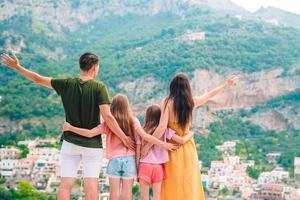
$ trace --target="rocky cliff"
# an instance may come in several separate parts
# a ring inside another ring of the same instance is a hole
[[[27,1],[21,0],[4,0],[0,2],[0,21],[8,19],[14,16],[33,16],[33,27],[35,31],[41,31],[44,29],[59,32],[64,28],[74,30],[78,28],[80,24],[83,24],[101,17],[112,15],[121,16],[129,14],[142,15],[153,15],[164,12],[168,12],[182,16],[190,9],[199,7],[204,8],[209,8],[227,13],[244,13],[248,12],[227,0],[214,0],[210,1],[204,0],[128,0],[124,1],[120,0],[116,0],[110,1],[106,0],[86,1],[66,1],[68,0],[60,1],[52,0],[48,1],[40,0],[31,0]]]
[[[201,95],[219,85],[223,83],[229,77],[235,74],[239,76],[240,80],[236,85],[209,101],[206,105],[194,112],[194,127],[204,129],[213,121],[217,119],[217,118],[213,113],[218,111],[232,109],[237,110],[242,108],[250,109],[255,106],[263,103],[277,96],[281,96],[287,94],[300,88],[300,80],[299,76],[290,74],[290,75],[283,74],[283,69],[274,69],[269,71],[264,71],[248,74],[239,72],[229,71],[218,73],[205,70],[198,70],[194,71],[191,82],[193,90],[193,95],[197,96]],[[158,103],[166,96],[168,89],[168,85],[160,83],[153,77],[143,77],[135,81],[123,83],[119,85],[129,95],[132,102],[136,105],[135,110],[138,114],[144,114],[145,107],[152,103]],[[300,111],[298,107],[289,106],[278,109],[266,109],[259,111],[248,117],[243,119],[258,125],[268,130],[274,130],[278,131],[285,130],[289,128],[299,128]]]

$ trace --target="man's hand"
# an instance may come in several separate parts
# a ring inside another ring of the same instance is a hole
[[[126,139],[123,140],[124,145],[128,148],[134,151],[135,151],[135,142],[128,136],[124,138]]]
[[[33,82],[45,87],[52,89],[51,80],[51,78],[49,77],[42,76],[32,71],[28,70],[21,66],[17,57],[13,53],[13,58],[12,58],[6,54],[3,54],[1,57],[2,62],[7,66],[12,69],[13,69],[25,77]]]
[[[71,126],[68,122],[64,122],[63,127],[63,131],[70,131],[71,127]]]
[[[13,54],[13,58],[12,58],[6,54],[3,54],[1,57],[2,62],[7,66],[15,70],[18,70],[20,68],[20,64],[18,58],[14,55],[16,54]]]

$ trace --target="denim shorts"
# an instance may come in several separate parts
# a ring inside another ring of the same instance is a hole
[[[127,156],[125,157],[117,157],[110,160],[107,167],[107,171],[106,173],[108,177],[113,178],[132,179],[137,177],[137,172],[136,165],[135,156]]]

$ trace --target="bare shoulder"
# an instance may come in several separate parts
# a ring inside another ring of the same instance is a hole
[[[173,104],[173,100],[171,99],[170,98],[167,102],[167,99],[163,99],[160,103],[159,105],[162,111],[167,110],[171,111],[170,110],[171,107],[172,109]]]
[[[135,130],[136,129],[138,128],[142,126],[141,125],[140,121],[136,116],[132,116],[131,119],[133,124],[132,124]]]
[[[176,118],[173,107],[174,107],[174,103],[173,99],[169,99],[168,102],[167,101],[165,105],[164,103],[165,108],[168,112],[168,116],[169,120],[168,120],[169,122],[176,121]]]

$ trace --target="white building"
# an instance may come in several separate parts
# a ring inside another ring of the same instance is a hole
[[[211,177],[209,176],[208,182],[208,186],[215,189],[222,189],[226,187],[227,183],[227,177],[225,176],[219,176]]]
[[[246,170],[244,167],[237,167],[232,173],[227,176],[227,188],[232,189],[230,190],[236,189],[241,190],[241,188],[250,187],[251,185],[251,188],[253,184],[256,184],[256,180],[253,179],[247,175]]]
[[[227,165],[235,166],[236,165],[240,164],[240,157],[238,156],[226,156],[222,159],[224,159],[224,163]]]
[[[285,171],[281,168],[277,168],[270,172],[262,172],[259,177],[258,179],[258,183],[259,185],[263,185],[271,183],[281,183],[284,179],[288,179],[289,177],[289,172],[287,171]]]
[[[228,168],[228,166],[222,161],[212,161],[211,164],[211,166],[208,172],[208,174],[210,177],[221,176],[225,176],[227,174],[231,173],[233,169],[232,167]]]
[[[15,169],[17,164],[17,160],[8,159],[4,159],[0,161],[0,175],[3,177],[10,177],[14,175],[15,173]]]
[[[236,142],[232,141],[227,141],[225,142],[221,145],[216,146],[216,150],[217,149],[222,152],[235,152],[236,148]]]
[[[23,176],[30,175],[30,174],[32,171],[34,164],[35,163],[31,160],[24,158],[23,159],[19,159],[17,162],[15,170],[15,174],[17,174]]]
[[[294,171],[295,175],[300,175],[300,157],[295,157],[294,160]]]
[[[59,150],[55,148],[33,148],[27,156],[28,159],[36,160],[33,168],[33,172],[36,173],[42,173],[49,174],[51,173],[55,174],[57,173],[57,169],[59,166]]]
[[[37,138],[35,141],[36,145],[42,145],[53,144],[51,145],[56,144],[57,140],[54,138],[43,139]]]
[[[242,20],[243,16],[241,15],[235,15],[234,17],[239,20]]]
[[[284,186],[280,184],[266,184],[262,187],[264,188],[259,192],[259,199],[264,200],[284,200]]]
[[[272,25],[277,26],[279,26],[279,24],[278,20],[274,19],[268,19],[263,21],[265,22]]]
[[[35,140],[23,140],[25,141],[20,141],[16,144],[20,145],[24,145],[28,147],[30,149],[34,147],[35,147],[36,143],[35,144]]]
[[[244,162],[245,163],[242,163],[248,167],[249,166],[250,167],[254,167],[255,163],[255,161],[253,160],[248,160]]]
[[[203,165],[202,161],[199,161],[199,166],[201,170]]]
[[[53,160],[58,158],[59,156],[59,150],[55,148],[32,148],[27,156],[28,159],[39,160],[37,159],[46,160]]]
[[[34,173],[38,173],[40,172],[47,173],[51,174],[49,173],[56,173],[56,168],[58,161],[57,159],[53,160],[44,160],[40,159],[36,161],[33,169]]]
[[[225,176],[233,172],[233,171],[240,163],[240,158],[237,156],[224,156],[223,159],[223,161],[213,161],[211,162],[211,166],[208,172],[208,174],[210,177],[217,176]]]
[[[288,186],[287,186],[285,187],[284,188],[284,196],[285,200],[299,200],[300,198],[300,188],[296,188]]]
[[[250,199],[251,195],[255,193],[254,188],[251,186],[247,186],[245,187],[240,187],[241,197],[243,199]]]
[[[266,155],[267,157],[268,162],[271,164],[276,164],[278,159],[280,158],[281,154],[280,152],[275,152],[273,153],[269,153]]]
[[[14,147],[9,147],[11,148],[0,148],[0,160],[5,159],[18,159],[21,153],[22,152],[18,149]]]
[[[251,178],[247,175],[246,170],[248,166],[253,166],[255,162],[251,161],[241,162],[239,156],[224,156],[223,161],[213,161],[211,162],[211,166],[208,172],[209,179],[208,186],[210,187],[222,189],[222,188],[226,187],[231,190],[236,189],[242,191],[242,188],[252,187],[254,183],[255,185],[257,181]],[[253,191],[248,190],[244,190],[244,196],[248,196],[252,194]]]
[[[205,32],[194,32],[190,30],[187,30],[189,31],[185,31],[187,32],[182,36],[183,40],[195,41],[200,40],[205,40]]]

